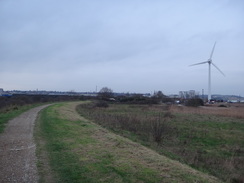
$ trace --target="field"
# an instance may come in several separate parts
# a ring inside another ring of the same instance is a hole
[[[142,183],[175,182],[222,182],[214,177],[196,170],[175,160],[172,160],[163,155],[161,155],[153,150],[114,133],[87,119],[86,117],[97,116],[98,111],[112,114],[121,114],[126,113],[132,110],[133,114],[137,112],[141,113],[142,107],[134,106],[111,105],[111,107],[104,109],[88,108],[92,103],[83,103],[78,108],[77,105],[81,103],[74,102],[70,103],[62,103],[53,105],[43,110],[40,114],[35,127],[35,137],[37,144],[38,167],[40,174],[40,182],[109,182],[138,182]],[[93,113],[88,116],[84,114],[80,115],[76,112],[76,108],[80,113]],[[131,133],[135,142],[137,137]],[[130,133],[128,130],[123,133]],[[116,131],[122,131],[120,128]],[[104,120],[99,119],[100,122]]]
[[[234,106],[224,107],[210,106],[194,108],[181,106],[151,105],[141,105],[111,104],[106,108],[96,107],[100,105],[88,103],[79,106],[77,109],[81,115],[106,128],[115,133],[130,139],[158,152],[158,153],[179,161],[206,173],[213,175],[226,182],[244,182],[244,124],[244,106]]]

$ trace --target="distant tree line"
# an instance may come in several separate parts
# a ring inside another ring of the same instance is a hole
[[[174,103],[174,100],[164,95],[162,91],[158,91],[154,92],[153,96],[149,97],[142,94],[127,94],[119,96],[115,96],[112,89],[111,89],[107,87],[103,87],[99,92],[97,96],[98,97],[90,96],[86,96],[64,95],[14,95],[6,97],[0,96],[0,112],[4,110],[4,109],[13,108],[17,106],[21,106],[29,104],[46,103],[50,102],[50,103],[54,102],[67,101],[84,100],[93,99],[98,99],[99,102],[97,103],[98,107],[108,107],[107,101],[108,102],[116,102],[130,104],[154,104],[167,103],[171,104]],[[185,101],[184,100],[184,104],[188,106],[198,106],[203,105],[203,101],[199,98],[195,98]]]
[[[21,106],[31,104],[54,102],[67,101],[81,100],[88,99],[83,97],[78,96],[74,96],[56,95],[13,95],[11,96],[5,97],[1,96],[0,99],[0,111],[5,110],[3,109],[16,108],[17,106]]]
[[[108,107],[108,106],[105,101],[112,102],[117,102],[131,104],[157,104],[164,103],[171,104],[175,103],[175,99],[170,98],[165,95],[162,91],[155,91],[153,95],[151,97],[145,96],[141,94],[133,94],[135,95],[127,94],[119,96],[114,96],[113,90],[107,87],[103,87],[99,92],[97,98],[101,101],[96,105],[99,107]],[[204,104],[203,100],[197,97],[193,98],[187,99],[181,101],[181,103],[187,106],[197,107],[198,106],[203,106]]]
[[[162,91],[158,91],[153,93],[155,94],[151,97],[145,96],[142,94],[136,94],[130,95],[132,94],[127,94],[119,96],[115,96],[112,89],[111,89],[107,87],[103,87],[99,92],[97,97],[98,97],[99,100],[114,102],[117,102],[131,104],[154,104],[165,103],[170,102],[171,103],[174,101],[162,93]],[[97,105],[106,106],[104,102],[101,102]]]

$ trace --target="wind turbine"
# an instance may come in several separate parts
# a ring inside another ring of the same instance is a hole
[[[217,42],[215,42],[211,52],[210,57],[207,61],[198,63],[191,65],[189,66],[193,66],[203,64],[208,63],[209,67],[208,80],[208,100],[210,103],[211,97],[211,65],[212,65],[224,76],[226,75],[213,63],[212,58],[216,43]]]

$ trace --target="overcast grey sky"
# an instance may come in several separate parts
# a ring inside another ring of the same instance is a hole
[[[79,91],[95,91],[97,86],[98,90],[105,86],[109,87],[115,92],[151,92],[160,90],[166,94],[174,94],[181,90],[195,90],[201,92],[203,88],[207,94],[208,78],[208,64],[189,67],[189,65],[200,62],[207,61],[215,41],[217,42],[212,61],[226,74],[226,78],[216,69],[212,67],[212,94],[232,94],[244,96],[244,0],[174,0],[170,1],[162,0],[51,0],[0,0],[0,88],[7,90],[45,90],[68,91],[72,90]]]

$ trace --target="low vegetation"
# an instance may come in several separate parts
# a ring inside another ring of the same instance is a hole
[[[66,101],[71,101],[85,99],[85,97],[73,96],[61,96],[63,95],[58,96],[52,95],[14,95],[12,96],[7,96],[9,97],[1,96],[0,97],[0,134],[4,130],[6,123],[11,119],[28,110],[29,109],[42,104],[45,103],[57,102]]]
[[[6,112],[19,107],[22,106],[33,104],[37,104],[51,102],[70,101],[79,100],[85,98],[89,98],[87,97],[77,96],[59,95],[14,95],[12,96],[7,96],[9,97],[1,96],[0,97],[0,112]]]
[[[87,103],[79,106],[77,109],[81,115],[118,134],[140,143],[155,150],[161,154],[165,155],[173,159],[178,160],[204,172],[211,174],[227,182],[244,182],[244,123],[243,118],[244,108],[218,108],[213,107],[207,108],[198,108],[178,106],[172,107],[164,105],[141,105],[111,104],[106,108],[99,107],[92,103]]]
[[[115,134],[79,115],[76,111],[76,107],[79,103],[69,103],[55,104],[43,110],[40,114],[36,125],[35,134],[35,138],[37,142],[38,167],[41,177],[41,182],[92,182],[96,183],[101,182],[146,182],[151,183],[166,182],[220,182],[217,178],[204,174],[178,162],[167,158],[159,154],[152,150],[121,136]],[[80,111],[85,111],[87,117],[91,118],[93,111],[95,117],[98,111],[107,113],[106,109],[114,114],[125,114],[131,110],[130,108],[118,108],[110,106],[106,108],[102,107],[90,108],[86,102],[77,109]],[[50,161],[50,172],[46,170],[47,165],[46,161]],[[138,111],[142,111],[136,107],[132,106],[133,110]],[[157,129],[157,124],[151,127]],[[157,118],[166,118],[165,115]],[[127,115],[126,119],[129,120]]]
[[[0,110],[0,132],[1,134],[4,130],[5,126],[7,122],[15,117],[16,117],[22,113],[38,105],[36,104],[32,104],[34,105],[17,106],[10,106],[6,108],[5,108],[2,110]]]

